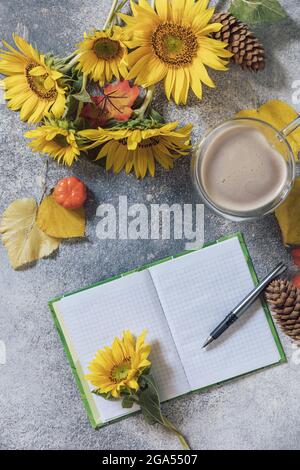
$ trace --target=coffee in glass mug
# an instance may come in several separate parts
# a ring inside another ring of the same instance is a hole
[[[192,160],[192,179],[197,190],[206,204],[217,213],[233,220],[247,220],[257,218],[271,212],[283,202],[293,185],[295,174],[295,164],[292,150],[286,138],[286,129],[291,133],[291,124],[283,131],[278,131],[268,124],[257,119],[241,118],[226,122],[209,133],[195,149]]]

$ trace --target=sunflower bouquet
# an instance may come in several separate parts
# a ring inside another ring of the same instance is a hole
[[[185,449],[190,449],[188,444],[184,437],[176,427],[166,418],[162,414],[158,390],[151,372],[151,362],[149,358],[151,350],[151,346],[145,342],[146,330],[139,337],[135,338],[131,332],[127,330],[123,334],[122,338],[115,338],[111,347],[106,346],[105,348],[97,351],[94,359],[90,362],[89,367],[90,373],[85,377],[94,387],[93,393],[107,400],[121,400],[123,408],[131,409],[135,404],[139,406],[144,417],[149,424],[160,424],[176,435]]]
[[[167,100],[173,99],[176,104],[186,104],[190,89],[201,100],[203,84],[209,87],[215,86],[207,71],[207,67],[224,71],[232,54],[226,49],[227,44],[210,36],[222,28],[222,24],[212,22],[214,8],[208,8],[209,0],[155,0],[151,4],[144,0],[130,2],[131,14],[120,13],[128,0],[114,0],[109,16],[102,31],[97,29],[85,34],[83,39],[71,55],[63,59],[47,54],[42,54],[21,37],[14,35],[15,48],[3,41],[4,48],[0,52],[0,73],[6,76],[2,81],[8,108],[20,112],[20,119],[37,126],[25,134],[33,151],[47,154],[59,162],[70,166],[85,153],[95,156],[96,160],[105,159],[107,169],[117,173],[124,169],[126,173],[135,172],[136,177],[143,178],[148,173],[154,177],[156,163],[168,170],[172,168],[176,159],[189,153],[191,125],[179,127],[177,122],[168,123],[151,107],[156,83],[163,82]]]

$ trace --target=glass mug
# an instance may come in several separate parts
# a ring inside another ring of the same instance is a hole
[[[195,148],[193,152],[191,164],[191,174],[193,183],[196,190],[206,205],[216,213],[230,220],[237,221],[242,221],[253,220],[264,216],[274,211],[286,198],[293,186],[296,174],[296,164],[291,146],[287,140],[287,136],[297,129],[300,125],[300,116],[282,130],[278,130],[268,123],[258,119],[252,118],[239,118],[230,120],[211,130]],[[205,182],[204,166],[205,156],[217,138],[228,131],[237,129],[236,136],[233,138],[239,140],[239,129],[245,126],[259,132],[264,137],[271,148],[276,149],[279,158],[284,158],[285,174],[283,183],[274,197],[265,204],[261,205],[250,210],[237,210],[223,206],[215,202],[207,190]]]

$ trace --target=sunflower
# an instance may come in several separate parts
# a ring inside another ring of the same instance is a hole
[[[207,9],[209,0],[174,0],[170,2],[166,0],[156,0],[154,10],[146,0],[139,0],[139,4],[131,3],[133,16],[119,14],[127,24],[126,30],[131,34],[131,39],[128,43],[128,47],[136,49],[127,56],[130,72],[125,78],[129,80],[135,78],[136,84],[148,87],[164,80],[165,92],[168,99],[172,96],[177,104],[186,103],[190,86],[198,98],[202,99],[202,83],[210,87],[215,86],[207,72],[206,66],[219,70],[226,70],[227,59],[233,55],[225,49],[227,44],[209,37],[210,33],[218,31],[223,27],[220,23],[210,23],[215,9]]]
[[[78,63],[77,68],[82,71],[84,75],[89,75],[95,82],[99,82],[100,86],[104,86],[105,83],[111,81],[113,77],[119,79],[126,76],[128,72],[127,63],[127,48],[124,42],[125,37],[123,28],[115,26],[105,31],[94,31],[88,34],[84,33],[84,40],[79,44],[76,52],[78,56]]]
[[[25,137],[29,139],[33,139],[28,145],[32,148],[34,152],[40,152],[49,154],[53,158],[70,166],[72,165],[74,161],[78,159],[80,154],[80,147],[78,141],[80,140],[76,134],[75,130],[69,127],[68,121],[54,121],[50,120],[38,128],[25,133]]]
[[[127,174],[134,168],[136,176],[144,178],[148,169],[151,176],[155,175],[155,162],[157,162],[166,169],[172,168],[175,159],[187,154],[190,148],[190,134],[192,127],[190,124],[177,130],[178,122],[173,122],[158,127],[142,129],[129,129],[123,128],[90,130],[86,130],[79,133],[84,138],[94,142],[85,148],[94,148],[104,144],[98,154],[97,159],[106,157],[106,170],[113,168],[114,173],[120,172],[124,167]]]
[[[145,369],[150,367],[151,363],[148,359],[151,349],[150,345],[145,344],[146,330],[136,339],[133,336],[130,331],[124,331],[122,339],[116,338],[111,347],[107,347],[97,352],[95,357],[88,367],[91,374],[86,375],[86,379],[90,381],[97,389],[97,393],[108,394],[116,398],[120,398],[122,392],[131,390],[136,391],[139,389],[138,379]]]
[[[65,98],[66,89],[62,82],[63,74],[47,65],[45,61],[45,57],[19,36],[13,34],[13,38],[18,50],[12,47],[4,41],[2,41],[7,50],[0,49],[0,73],[7,76],[3,81],[5,92],[5,99],[8,100],[8,107],[15,111],[20,111],[21,120],[36,124],[51,113],[57,118],[61,117],[65,109],[66,97]]]

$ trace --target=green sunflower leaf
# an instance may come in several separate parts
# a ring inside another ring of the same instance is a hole
[[[162,415],[159,394],[153,376],[149,374],[150,375],[142,375],[139,380],[140,389],[139,398],[139,404],[141,408],[144,417],[148,424],[153,424],[158,423],[164,425],[164,419]]]
[[[55,61],[55,57],[54,56],[52,53],[49,53],[45,55],[45,64],[50,67],[52,67]]]
[[[72,97],[74,98],[78,101],[85,103],[92,103],[91,97],[90,96],[88,92],[84,89],[79,92],[81,93],[73,94]]]
[[[279,0],[233,0],[229,9],[229,12],[240,20],[246,22],[256,24],[260,23],[273,22],[279,21],[287,17],[287,14],[284,9],[278,1]]]
[[[100,389],[96,389],[92,390],[92,393],[98,396],[100,396],[107,400],[113,401],[117,401],[117,399],[113,397],[112,396],[110,392],[106,393],[104,393],[100,392]]]
[[[142,129],[140,130],[146,129],[161,128],[164,123],[164,121],[155,121],[151,118],[141,119],[142,118],[137,118],[135,119],[131,119],[128,121],[123,122],[113,121],[111,119],[110,124],[107,128],[120,129]]]
[[[125,408],[129,409],[132,408],[135,401],[134,400],[131,396],[127,396],[123,398],[122,403],[122,407]]]
[[[152,108],[151,109],[151,110],[149,114],[150,118],[151,118],[156,122],[164,124],[165,121],[164,120],[163,116],[159,115],[161,114],[157,112],[157,111]]]
[[[151,372],[151,366],[148,367],[143,370],[142,376],[143,375],[149,375]]]

